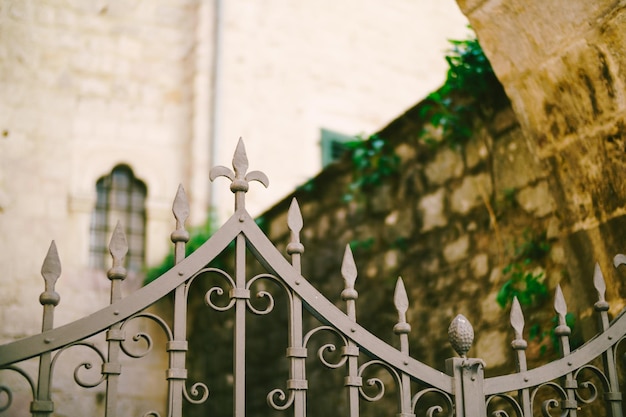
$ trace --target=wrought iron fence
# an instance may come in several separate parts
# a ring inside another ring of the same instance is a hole
[[[564,320],[568,309],[559,286],[556,290],[554,305],[559,321],[555,331],[561,346],[561,358],[538,368],[527,369],[525,352],[524,317],[518,301],[514,300],[510,315],[514,338],[511,344],[516,354],[517,372],[509,375],[484,378],[485,363],[480,359],[466,357],[474,337],[472,326],[464,316],[458,314],[448,329],[450,343],[459,356],[447,360],[445,373],[423,364],[409,355],[407,311],[409,302],[402,279],[397,280],[393,302],[399,318],[393,329],[399,340],[399,350],[385,343],[358,324],[356,317],[357,271],[349,246],[345,250],[341,272],[346,283],[340,297],[346,302],[344,312],[324,297],[301,275],[301,259],[304,249],[299,236],[303,223],[297,201],[293,201],[286,220],[292,237],[286,249],[289,261],[270,242],[245,209],[245,197],[250,181],[258,181],[267,186],[267,177],[259,171],[248,172],[248,160],[241,140],[234,154],[233,170],[219,165],[210,172],[211,181],[222,175],[231,181],[230,188],[235,195],[235,214],[202,246],[185,259],[185,244],[190,238],[184,224],[190,212],[181,186],[172,205],[177,227],[170,237],[175,247],[175,266],[158,279],[127,297],[122,298],[120,286],[127,273],[122,264],[128,248],[121,226],[116,228],[110,243],[113,265],[107,274],[111,282],[111,302],[109,306],[89,316],[58,328],[53,325],[54,310],[60,299],[54,285],[62,272],[56,246],[52,243],[41,268],[46,288],[39,298],[44,310],[42,333],[0,346],[0,373],[11,373],[24,379],[31,392],[30,411],[34,416],[54,415],[55,401],[52,395],[53,375],[58,358],[71,348],[80,346],[93,352],[101,363],[99,377],[94,381],[85,381],[79,374],[80,369],[93,367],[93,362],[82,362],[72,374],[77,385],[89,388],[105,385],[105,416],[119,416],[121,357],[142,358],[153,346],[152,337],[144,332],[128,335],[129,323],[140,318],[154,322],[167,340],[165,350],[168,357],[166,376],[168,387],[165,411],[145,410],[144,416],[182,416],[184,403],[197,404],[211,401],[209,391],[212,382],[189,382],[186,364],[189,290],[193,282],[208,272],[219,276],[225,285],[211,287],[205,295],[205,303],[217,311],[234,311],[233,342],[233,416],[242,417],[246,415],[246,320],[248,314],[265,315],[274,309],[275,297],[261,287],[255,294],[266,302],[262,308],[252,302],[253,287],[266,279],[282,288],[288,302],[288,345],[286,352],[289,374],[284,387],[267,388],[267,407],[298,417],[307,416],[308,387],[307,370],[314,364],[343,371],[348,414],[352,417],[359,417],[361,401],[378,401],[384,396],[386,384],[394,384],[398,416],[435,415],[464,417],[553,415],[572,416],[591,404],[602,408],[602,415],[623,416],[623,408],[618,369],[618,349],[626,334],[626,317],[622,314],[610,323],[602,273],[597,264],[593,279],[598,295],[594,308],[599,318],[599,333],[576,351],[570,351],[569,338],[571,331]],[[234,274],[208,265],[234,241]],[[0,385],[0,414],[13,415],[16,407],[12,386]],[[165,319],[146,308],[173,293],[173,315]],[[266,269],[266,273],[248,277],[245,258],[248,249]],[[311,341],[321,333],[334,333],[339,343],[323,343],[313,355]],[[305,330],[303,317],[311,313],[322,324]],[[373,367],[385,370],[388,378],[364,377]],[[95,334],[105,334],[105,349],[88,340]],[[128,344],[139,339],[147,345],[141,353],[131,349]],[[37,369],[32,371],[22,364],[30,358],[39,358]],[[626,264],[626,255],[616,255],[615,266]],[[228,298],[224,304],[216,300],[227,290]],[[331,360],[327,354],[335,351],[340,353]]]

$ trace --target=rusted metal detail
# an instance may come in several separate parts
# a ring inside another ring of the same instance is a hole
[[[288,410],[296,417],[305,417],[309,383],[307,376],[308,342],[319,333],[334,333],[340,345],[340,359],[324,356],[339,347],[325,342],[317,351],[319,363],[331,369],[343,368],[350,417],[360,415],[360,401],[377,401],[385,396],[387,380],[395,384],[398,397],[397,416],[413,417],[417,410],[428,415],[445,415],[461,417],[484,417],[488,414],[530,417],[539,408],[544,416],[559,412],[563,415],[575,416],[579,408],[602,396],[611,417],[622,416],[622,398],[615,357],[618,344],[626,338],[626,314],[619,315],[611,324],[608,317],[609,305],[605,298],[606,286],[600,267],[596,265],[593,280],[599,298],[594,307],[598,315],[599,334],[580,348],[570,352],[570,329],[566,322],[567,306],[561,288],[557,286],[554,306],[560,320],[555,332],[560,341],[562,358],[535,369],[527,370],[524,333],[524,315],[517,299],[513,300],[510,315],[517,369],[515,374],[484,378],[485,363],[480,359],[467,357],[473,341],[474,330],[463,314],[453,319],[448,330],[451,344],[460,357],[447,360],[445,374],[410,357],[408,335],[411,329],[408,319],[409,299],[402,279],[398,278],[392,301],[398,313],[398,320],[393,329],[400,341],[397,349],[379,339],[357,323],[356,302],[358,295],[356,284],[358,273],[350,247],[346,245],[341,271],[345,284],[340,297],[347,303],[345,313],[322,295],[301,274],[301,263],[304,247],[300,240],[303,221],[297,201],[292,201],[286,220],[292,237],[286,248],[289,261],[276,248],[245,210],[245,197],[249,181],[257,180],[267,186],[267,177],[258,171],[247,173],[248,161],[241,139],[233,156],[233,170],[218,166],[211,171],[211,181],[220,175],[229,178],[235,198],[235,213],[207,242],[186,258],[184,245],[190,237],[184,226],[190,210],[182,186],[178,189],[172,209],[177,225],[170,238],[174,244],[176,265],[152,283],[125,298],[121,296],[120,283],[127,276],[123,264],[128,248],[119,224],[109,244],[114,263],[107,274],[111,281],[111,305],[87,317],[55,329],[53,325],[53,311],[60,298],[53,288],[62,271],[53,242],[42,268],[46,288],[40,298],[44,314],[41,334],[0,346],[0,371],[16,373],[26,379],[32,390],[31,412],[38,416],[49,416],[54,410],[50,379],[59,356],[74,348],[91,349],[101,363],[101,378],[87,381],[74,372],[75,381],[82,387],[93,388],[106,381],[106,416],[118,414],[118,378],[123,375],[122,354],[131,359],[143,357],[155,347],[150,336],[140,332],[131,338],[128,323],[136,319],[150,319],[161,328],[167,339],[165,350],[170,359],[165,375],[169,386],[167,415],[181,417],[183,402],[198,404],[209,399],[209,386],[200,381],[187,388],[186,354],[188,350],[186,309],[189,287],[196,277],[209,273],[216,274],[224,283],[206,292],[205,302],[217,311],[234,310],[233,415],[245,417],[246,331],[246,314],[267,314],[274,309],[274,298],[260,282],[267,280],[274,282],[287,294],[289,328],[285,359],[290,365],[284,388],[268,389],[267,401],[275,410]],[[226,271],[206,266],[234,240],[235,244],[235,269],[233,278]],[[143,310],[171,292],[175,294],[173,317],[165,319]],[[249,251],[268,271],[249,278],[245,263]],[[18,365],[23,360],[39,356],[38,383]],[[85,338],[102,332],[108,345],[106,354]],[[12,390],[0,385],[0,394],[8,398],[0,407],[0,413],[8,411],[12,404]],[[307,312],[323,323],[304,333],[303,317]],[[554,394],[543,405],[536,403],[539,390],[546,390]],[[146,348],[140,351],[130,349],[132,340],[141,340]],[[390,378],[369,377],[371,370],[388,372]],[[266,303],[263,308],[253,306],[253,292]],[[617,255],[613,261],[616,267],[626,263],[626,255]],[[229,294],[228,301],[214,300],[210,297],[224,294]],[[586,380],[586,371],[595,375],[601,383]],[[586,397],[580,393],[581,388],[599,394]],[[603,370],[589,362],[602,358]],[[160,416],[156,410],[143,415]],[[368,384],[375,392],[363,390]]]

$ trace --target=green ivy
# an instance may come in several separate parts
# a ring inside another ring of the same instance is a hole
[[[453,146],[464,144],[471,136],[473,131],[473,123],[477,114],[482,116],[490,109],[499,107],[507,103],[508,99],[505,93],[477,39],[473,37],[465,40],[449,40],[452,46],[445,58],[449,68],[447,72],[446,81],[440,89],[428,95],[423,105],[420,109],[420,115],[430,126],[426,126],[421,135],[422,140],[430,144],[447,143]]]
[[[547,240],[545,232],[536,235],[532,235],[527,231],[524,235],[524,241],[516,247],[513,260],[503,268],[503,275],[506,279],[496,296],[496,300],[501,307],[505,308],[516,296],[522,305],[533,306],[540,304],[547,299],[548,293],[547,285],[545,283],[545,276],[543,272],[534,272],[539,261],[543,260],[550,250],[550,245]]]
[[[352,180],[348,186],[348,190],[343,197],[344,201],[352,201],[358,193],[370,190],[379,185],[387,178],[397,174],[400,161],[393,148],[388,142],[378,135],[374,134],[367,139],[360,138],[354,141],[346,142],[345,145],[352,163],[353,173]]]

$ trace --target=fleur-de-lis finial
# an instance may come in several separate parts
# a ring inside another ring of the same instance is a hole
[[[243,141],[240,137],[233,158],[232,164],[234,171],[224,166],[216,166],[211,169],[209,175],[210,180],[213,181],[218,177],[223,176],[231,180],[230,190],[237,195],[239,192],[244,193],[248,191],[250,181],[258,181],[267,188],[269,185],[269,181],[266,175],[260,171],[252,171],[246,174],[248,167],[248,161]],[[236,209],[243,208],[243,198],[240,199],[236,198]]]

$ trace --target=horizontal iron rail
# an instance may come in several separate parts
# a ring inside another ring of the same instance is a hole
[[[211,237],[210,244],[206,243],[183,261],[175,266],[156,280],[119,301],[112,304],[86,317],[66,325],[0,346],[0,367],[22,361],[39,355],[46,352],[55,350],[96,334],[148,307],[167,295],[199,270],[205,266],[207,260],[213,260],[239,233],[237,217],[233,216]]]
[[[524,372],[494,377],[485,379],[484,391],[486,395],[498,394],[536,386],[540,384],[563,376],[580,368],[599,356],[612,346],[619,342],[622,337],[626,334],[626,311],[623,311],[611,324],[607,330],[599,334],[579,348],[563,358]]]
[[[422,382],[448,393],[452,392],[452,378],[444,373],[436,370],[410,357],[384,342],[348,317],[301,276],[273,245],[245,210],[239,210],[229,219],[219,231],[197,250],[158,279],[125,298],[89,316],[53,330],[0,346],[0,367],[34,357],[43,353],[64,347],[79,339],[84,339],[105,330],[113,324],[123,320],[151,305],[172,291],[182,283],[189,279],[222,251],[239,233],[243,233],[248,240],[248,246],[265,266],[284,279],[286,284],[295,292],[301,296],[308,310],[322,321],[333,326],[360,345],[362,349]]]
[[[399,370],[408,374],[415,379],[451,394],[453,385],[452,377],[442,372],[438,371],[407,355],[383,341],[352,320],[312,286],[307,280],[303,278],[279,252],[251,218],[243,226],[243,231],[249,242],[256,257],[264,266],[282,278],[289,287],[301,297],[306,306],[308,311],[324,322],[336,328],[348,338],[353,340],[365,351]]]

